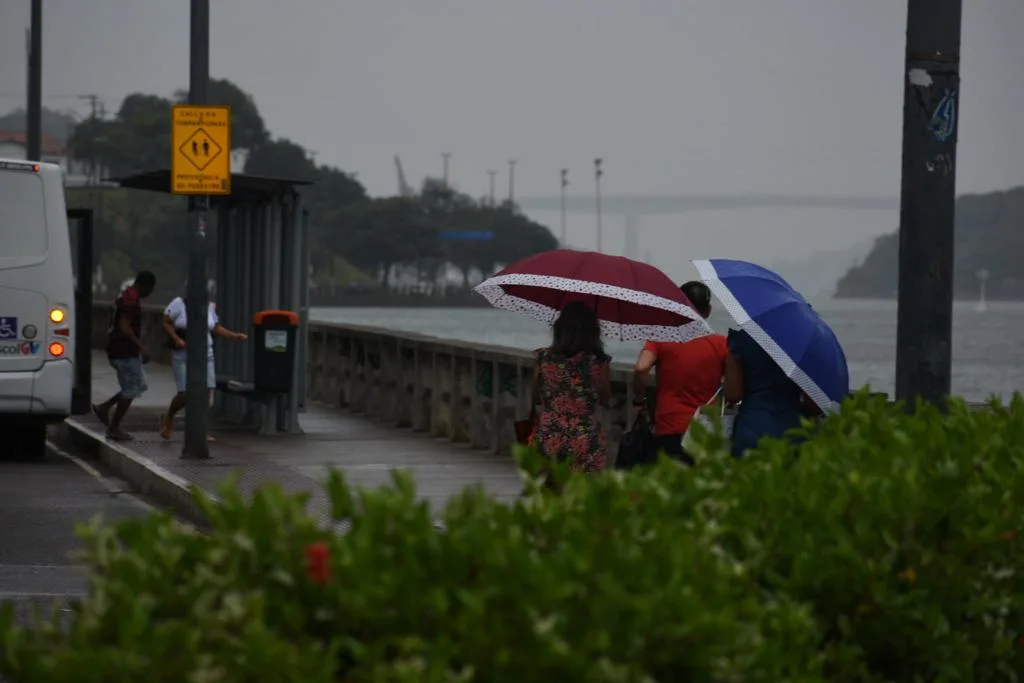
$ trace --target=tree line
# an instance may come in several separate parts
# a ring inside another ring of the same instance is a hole
[[[354,174],[333,166],[316,163],[310,150],[269,132],[252,96],[227,79],[210,79],[209,103],[231,106],[233,147],[246,153],[243,173],[313,182],[299,190],[309,212],[313,243],[312,255],[314,271],[389,287],[396,272],[414,273],[424,282],[434,282],[448,264],[460,271],[467,287],[475,270],[486,276],[499,266],[540,251],[556,248],[558,243],[548,228],[533,221],[508,202],[497,205],[473,198],[439,180],[427,178],[419,192],[411,196],[370,197]],[[102,200],[93,189],[76,203],[102,204],[96,251],[106,270],[121,271],[158,264],[183,273],[185,258],[185,206],[181,198],[140,192],[104,192]],[[73,157],[114,178],[170,167],[172,105],[187,101],[187,92],[179,91],[171,98],[145,93],[128,94],[112,118],[90,117],[76,126],[68,142]]]

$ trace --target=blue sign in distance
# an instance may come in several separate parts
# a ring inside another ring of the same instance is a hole
[[[15,317],[0,317],[0,340],[12,340],[17,338],[18,330],[18,319]]]
[[[443,240],[458,240],[485,241],[492,240],[494,235],[492,231],[476,231],[456,230],[440,231],[440,238]]]

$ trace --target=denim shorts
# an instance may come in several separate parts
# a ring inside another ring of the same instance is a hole
[[[116,372],[120,393],[123,398],[131,400],[138,398],[148,389],[143,365],[141,357],[133,357],[131,358],[110,358],[109,362]]]
[[[186,392],[187,378],[187,358],[185,354],[174,354],[172,357],[172,371],[177,392],[182,393]],[[216,378],[215,361],[213,356],[207,357],[207,388],[211,390],[216,389]]]

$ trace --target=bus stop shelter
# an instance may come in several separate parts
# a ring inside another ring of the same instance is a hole
[[[310,241],[308,215],[303,209],[298,187],[311,184],[307,181],[232,173],[232,194],[210,197],[211,217],[216,228],[213,275],[217,284],[215,296],[219,318],[228,329],[251,331],[254,314],[266,310],[293,311],[299,316],[290,393],[285,394],[260,392],[254,385],[254,344],[216,344],[218,390],[214,406],[214,417],[268,433],[300,433],[299,415],[305,407],[307,381]],[[169,168],[121,178],[115,181],[120,187],[164,193],[170,193],[171,175]]]

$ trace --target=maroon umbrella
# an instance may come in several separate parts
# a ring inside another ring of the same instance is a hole
[[[624,257],[570,250],[554,250],[528,257],[507,267],[475,288],[496,308],[519,312],[549,324],[553,323],[566,303],[581,300],[591,305],[596,312],[606,338],[625,340],[686,341],[712,334],[712,330],[675,283],[658,268]]]

